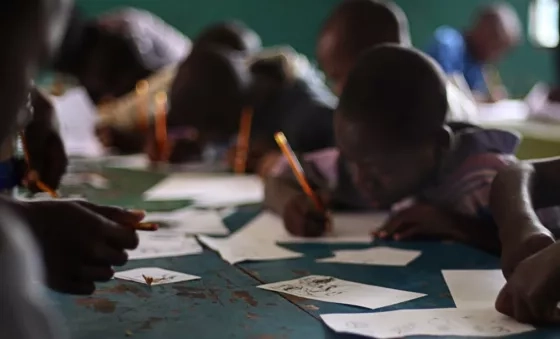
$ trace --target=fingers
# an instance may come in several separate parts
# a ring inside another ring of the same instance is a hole
[[[145,211],[129,210],[118,207],[97,205],[86,201],[76,201],[77,204],[95,213],[99,214],[108,219],[118,224],[129,226],[133,226],[137,224],[145,217]]]
[[[127,262],[128,258],[127,253],[123,250],[118,250],[102,242],[95,242],[88,251],[89,253],[86,252],[87,261],[98,264],[102,264],[112,266],[123,266]]]
[[[94,282],[90,281],[83,281],[67,279],[60,276],[49,276],[47,279],[47,285],[52,289],[58,292],[67,294],[80,295],[89,295],[93,294],[95,290],[95,286]]]

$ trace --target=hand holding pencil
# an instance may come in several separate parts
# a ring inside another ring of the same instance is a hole
[[[275,139],[283,154],[290,166],[299,184],[302,188],[304,193],[296,195],[289,200],[284,210],[283,217],[285,225],[288,231],[294,235],[308,237],[316,237],[321,236],[332,231],[332,221],[330,217],[330,212],[327,210],[326,197],[314,191],[310,185],[306,177],[302,167],[290,146],[285,136],[282,132],[275,133]]]

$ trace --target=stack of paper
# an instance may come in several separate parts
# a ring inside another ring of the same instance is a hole
[[[167,270],[159,268],[147,267],[149,268],[139,268],[115,273],[114,277],[118,279],[136,282],[146,284],[153,286],[167,284],[201,279],[199,278],[201,277]],[[146,278],[150,279],[149,284],[146,280]]]
[[[339,279],[333,277],[313,275],[293,280],[258,286],[259,288],[292,295],[299,297],[327,302],[337,303],[362,307],[371,309],[375,309],[416,299],[425,296],[424,294],[398,290],[375,286],[367,285]]]
[[[387,247],[375,247],[370,249],[360,250],[346,250],[334,251],[335,256],[331,258],[321,259],[317,260],[317,262],[324,263],[333,263],[350,264],[369,265],[392,266],[405,266],[407,265],[421,255],[421,251],[407,250],[398,249]]]
[[[169,233],[177,233],[183,235],[189,234],[192,235],[204,234],[209,235],[228,235],[229,231],[224,224],[219,212],[212,210],[198,210],[190,208],[185,208],[169,212],[148,213],[143,221],[159,224],[158,234]]]
[[[261,203],[264,197],[264,190],[262,182],[259,176],[245,175],[204,174],[188,173],[181,173],[172,175],[144,193],[144,198],[148,201],[152,201],[194,199],[197,206],[204,207],[226,207],[246,204]]]
[[[338,314],[320,315],[324,322],[335,332],[352,334],[375,338],[397,338],[420,335],[449,336],[499,337],[522,333],[534,330],[532,326],[519,323],[490,309],[485,310],[441,309],[424,309],[422,310],[402,310],[389,312],[353,314]]]
[[[136,249],[128,252],[129,259],[133,260],[138,259],[143,259],[169,257],[199,254],[204,251],[194,237],[187,237],[174,233],[160,233],[159,231],[154,233],[144,232],[139,232],[139,236],[140,240],[139,245]]]

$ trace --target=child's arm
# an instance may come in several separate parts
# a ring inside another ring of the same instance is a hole
[[[471,245],[490,252],[496,252],[499,248],[499,242],[496,231],[489,221],[482,219],[453,212],[430,204],[422,203],[415,203],[415,204],[391,217],[389,221],[375,234],[381,238],[386,238],[390,237],[396,240],[408,240],[419,237],[452,240]]]
[[[501,171],[493,182],[490,198],[490,207],[495,220],[498,226],[502,245],[502,266],[506,278],[511,274],[519,262],[554,242],[554,238],[548,230],[544,227],[535,210],[560,204],[560,158],[531,162],[516,163]]]

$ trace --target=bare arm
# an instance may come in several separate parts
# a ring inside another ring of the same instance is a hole
[[[514,164],[500,172],[496,177],[493,183],[490,198],[490,206],[495,219],[498,224],[519,223],[521,220],[535,222],[539,221],[533,209],[544,208],[560,204],[560,158],[556,158],[529,162],[522,162]]]

